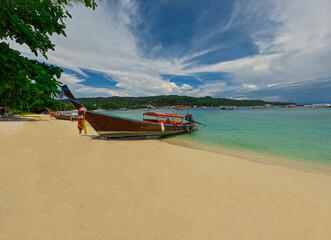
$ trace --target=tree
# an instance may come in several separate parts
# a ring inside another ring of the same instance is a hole
[[[95,0],[75,0],[71,1],[67,0],[0,0],[0,106],[17,109],[33,109],[40,111],[47,108],[55,107],[57,103],[52,99],[60,93],[58,88],[61,83],[58,81],[63,70],[58,67],[47,64],[36,60],[32,60],[22,56],[20,52],[11,48],[9,44],[3,41],[11,39],[15,41],[19,44],[26,44],[35,56],[42,55],[47,59],[47,52],[50,50],[55,50],[55,45],[50,41],[49,36],[55,33],[59,35],[67,36],[64,31],[66,26],[64,21],[71,16],[67,10],[67,6],[74,3],[84,3],[86,7],[95,9],[96,5]]]

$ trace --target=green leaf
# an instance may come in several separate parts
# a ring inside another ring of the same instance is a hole
[[[9,47],[9,44],[0,41],[0,106],[19,109],[33,108],[37,111],[42,111],[43,109],[61,106],[58,101],[51,98],[59,93],[58,87],[62,84],[55,79],[59,79],[63,70],[57,67],[26,58],[19,52]],[[24,44],[28,45],[32,53],[38,56],[38,52],[47,59],[47,51],[55,49],[55,46],[48,37],[54,33],[65,36],[65,20],[72,17],[66,8],[70,1],[64,0],[7,0],[0,3],[0,39],[10,39],[15,41],[19,44]],[[94,9],[96,5],[94,0],[81,0],[85,5]]]

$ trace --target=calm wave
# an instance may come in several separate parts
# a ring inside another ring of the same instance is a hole
[[[219,110],[219,108],[203,109],[189,109],[195,120],[207,124],[207,127],[201,126],[199,130],[190,135],[186,134],[175,137],[179,139],[235,149],[242,150],[248,150],[265,154],[271,154],[277,156],[306,160],[323,162],[331,164],[331,108],[310,108],[306,107],[288,108],[281,108],[276,107],[265,109],[238,108],[229,111]],[[113,111],[108,113],[138,119],[142,119],[142,113],[145,111],[137,110],[130,111]],[[172,112],[172,110],[158,110],[158,112]],[[178,112],[180,114],[185,115],[186,109]]]

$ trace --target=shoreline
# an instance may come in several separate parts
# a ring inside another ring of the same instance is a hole
[[[238,158],[244,160],[263,164],[282,167],[294,169],[296,170],[314,173],[321,173],[331,175],[331,164],[311,160],[303,159],[282,157],[248,150],[231,148],[231,147],[212,144],[204,143],[171,137],[159,138],[158,137],[154,138],[130,139],[131,138],[121,139],[111,139],[107,140],[99,138],[99,136],[90,125],[87,121],[88,132],[93,134],[82,135],[82,136],[89,137],[94,140],[109,141],[140,141],[159,140],[160,142],[176,146],[184,147],[190,149],[194,149]],[[26,118],[22,118],[15,121],[0,121],[0,131],[4,130],[3,126],[6,122],[9,123],[14,122],[11,125],[17,124],[22,127],[25,121],[26,123]],[[39,118],[39,120],[32,119],[27,122],[44,121],[61,121],[68,122],[64,120],[60,120],[52,119],[48,118]],[[12,130],[16,128],[9,125],[8,128]],[[76,121],[70,124],[76,125]]]
[[[43,239],[61,239],[66,240],[93,239],[148,239],[227,239],[231,240],[264,239],[272,240],[303,239],[322,240],[331,238],[331,176],[325,173],[307,171],[249,160],[247,156],[239,157],[171,144],[163,140],[95,140],[91,138],[97,133],[88,125],[88,135],[79,136],[76,122],[55,120],[45,121],[0,122],[0,210],[0,239],[17,240],[24,236],[24,240]]]
[[[322,173],[326,174],[331,175],[331,164],[311,160],[295,158],[289,158],[277,156],[270,154],[260,153],[258,152],[221,146],[212,144],[208,144],[190,141],[182,139],[174,138],[165,138],[163,139],[159,139],[163,142],[170,144],[184,147],[192,149],[196,149],[204,151],[236,157],[241,159],[259,163],[263,164],[272,165],[291,168],[294,169],[309,172]]]

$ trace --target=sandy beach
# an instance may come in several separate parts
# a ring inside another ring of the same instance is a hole
[[[87,136],[79,136],[75,122],[57,120],[28,122],[0,122],[0,239],[13,240],[59,239],[64,240],[89,239],[93,240],[124,239],[257,239],[302,239],[323,240],[331,239],[331,174],[303,171],[289,167],[250,161],[242,157],[177,146],[160,140],[97,140]],[[96,135],[92,128],[88,128],[88,135]]]

